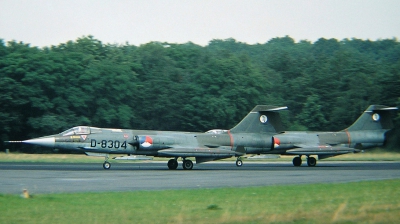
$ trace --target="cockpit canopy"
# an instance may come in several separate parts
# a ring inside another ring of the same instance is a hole
[[[91,133],[90,131],[90,127],[86,126],[76,126],[78,127],[74,127],[67,130],[59,134],[63,136],[78,135],[86,135]]]

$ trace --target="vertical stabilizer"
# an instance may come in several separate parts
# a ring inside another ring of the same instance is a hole
[[[239,123],[235,127],[230,130],[231,133],[277,133],[283,131],[282,123],[278,111],[287,109],[287,107],[279,107],[267,105],[258,105],[249,112],[246,117]]]
[[[391,111],[399,109],[396,107],[389,107],[381,105],[370,105],[358,119],[348,128],[347,129],[348,131],[369,130],[388,130],[393,128],[393,123],[391,117]]]

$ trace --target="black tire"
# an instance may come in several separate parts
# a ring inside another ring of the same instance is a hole
[[[103,168],[107,170],[111,168],[111,164],[108,162],[104,162],[103,164]]]
[[[308,157],[307,160],[307,165],[311,167],[317,166],[316,165],[317,161],[316,160],[314,157]]]
[[[241,167],[243,164],[242,160],[236,160],[236,166]]]
[[[167,162],[169,163],[167,164],[169,169],[172,170],[176,170],[178,166],[178,164],[177,160],[173,159],[171,159]]]
[[[187,170],[191,170],[193,167],[193,162],[190,160],[184,160],[182,165],[183,167],[183,169]]]
[[[301,157],[294,157],[292,163],[293,161],[293,165],[296,166],[301,166],[302,162]]]

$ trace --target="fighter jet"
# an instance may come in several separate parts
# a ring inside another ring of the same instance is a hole
[[[347,153],[358,152],[362,149],[382,145],[385,140],[385,133],[394,126],[390,117],[390,111],[398,108],[375,105],[371,105],[352,126],[342,131],[336,132],[285,132],[278,112],[288,108],[265,105],[257,105],[236,126],[229,130],[215,129],[205,132],[182,132],[102,128],[83,126],[74,127],[59,134],[21,141],[9,141],[9,143],[24,143],[62,149],[81,151],[90,156],[100,156],[105,158],[103,169],[110,169],[111,165],[109,162],[110,154],[128,154],[127,158],[133,155],[137,155],[172,158],[167,163],[168,169],[175,170],[178,166],[178,159],[182,158],[182,168],[190,171],[193,167],[193,162],[187,158],[194,157],[197,164],[236,156],[236,166],[242,166],[242,156],[249,154],[264,154],[297,155],[293,160],[293,166],[300,166],[302,162],[301,157],[306,155],[308,166],[316,166],[316,159],[310,155],[318,155],[319,159],[326,158]],[[122,157],[113,157],[118,159]]]
[[[304,154],[307,158],[307,166],[316,166],[317,160],[310,155],[317,155],[319,160],[339,155],[350,153],[356,153],[360,152],[364,149],[375,147],[383,146],[386,141],[386,132],[393,128],[393,124],[390,111],[399,109],[396,107],[390,107],[379,105],[370,105],[364,112],[351,126],[341,131],[335,132],[309,132],[289,131],[277,134],[273,136],[273,145],[270,152],[283,155],[297,155],[292,161],[294,166],[301,166],[302,162],[301,158]]]

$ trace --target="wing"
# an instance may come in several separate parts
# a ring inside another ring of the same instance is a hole
[[[193,148],[174,148],[176,147],[168,149],[160,150],[159,149],[158,154],[159,156],[172,157],[229,157],[237,155],[237,152],[231,150],[218,148],[203,148],[199,147]]]
[[[312,145],[297,145],[295,146],[299,148],[291,149],[286,151],[285,154],[290,155],[318,155],[319,159],[322,159],[334,156],[350,153],[356,153],[361,151],[361,150],[353,148],[346,147],[340,146],[334,146],[327,144],[323,144],[325,145],[310,146]]]

